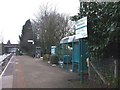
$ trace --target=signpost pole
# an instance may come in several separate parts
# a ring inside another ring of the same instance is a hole
[[[83,47],[83,38],[84,38],[88,37],[87,30],[87,17],[83,17],[83,19],[80,14],[80,18],[82,18],[77,21],[76,22],[75,29],[76,27],[76,34],[75,39],[78,39],[79,41],[80,54],[79,57],[80,57],[79,60],[79,65],[78,69],[81,69],[79,71],[80,77],[80,81],[83,82],[83,71],[84,67],[83,62],[84,59],[83,56],[84,58],[83,54],[84,54],[82,49]],[[82,6],[82,5],[81,1],[80,4],[80,10]],[[80,13],[81,15],[81,10]]]
[[[82,39],[87,37],[87,17],[82,18],[81,14],[82,15],[81,11],[82,5],[82,4],[80,1],[80,15],[81,13],[80,18],[81,18],[79,22],[78,21],[78,26],[77,27],[78,31],[76,33],[78,34],[77,38],[79,38],[80,46],[80,62],[79,60],[80,64],[80,80],[82,84],[83,82],[83,65],[84,67],[83,62],[83,53],[82,48],[83,40]]]
[[[82,38],[80,41],[81,45],[80,43],[81,50],[80,48],[81,52],[80,51],[81,55],[81,57],[80,55],[81,59],[81,84],[83,81],[83,55],[82,51],[83,53],[82,48]]]

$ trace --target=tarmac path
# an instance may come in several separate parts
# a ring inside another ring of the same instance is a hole
[[[32,58],[28,56],[13,56],[11,59],[7,68],[2,76],[2,88],[81,88],[80,81],[78,79],[78,74],[76,73],[71,72],[67,72],[67,71],[62,69],[57,66],[56,67],[52,67],[50,63],[49,65],[46,61],[43,61],[39,59]]]

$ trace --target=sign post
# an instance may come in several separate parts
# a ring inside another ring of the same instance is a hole
[[[80,68],[79,71],[80,77],[80,81],[83,82],[83,67],[84,69],[83,65],[84,67],[83,62],[83,55],[82,51],[83,53],[82,49],[83,45],[82,46],[83,42],[82,44],[82,38],[84,38],[88,37],[87,30],[87,17],[84,17],[80,19],[76,22],[75,28],[76,30],[75,34],[76,32],[75,39],[79,39],[79,44],[80,50],[81,56],[80,54],[79,64]]]

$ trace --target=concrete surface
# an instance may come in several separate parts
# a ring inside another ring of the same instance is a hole
[[[13,57],[8,66],[8,67],[2,77],[2,87],[5,88],[86,88],[90,86],[86,84],[81,84],[78,78],[79,78],[78,74],[77,73],[69,72],[64,69],[59,68],[58,66],[54,67],[51,66],[51,64],[48,64],[47,61],[45,61],[38,59],[32,58],[28,56],[13,56]]]

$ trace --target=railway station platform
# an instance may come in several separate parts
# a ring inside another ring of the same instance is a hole
[[[30,56],[12,56],[12,57],[8,64],[7,69],[6,67],[2,76],[2,88],[81,88],[80,81],[78,79],[78,74],[76,73],[71,72],[67,72],[67,71],[62,69],[57,66],[56,67],[52,67],[51,65],[44,61],[39,59],[28,57]]]
[[[2,75],[0,77],[0,89],[3,88],[102,88],[102,86],[97,84],[94,82],[89,81],[84,83],[81,83],[79,77],[78,73],[68,71],[65,69],[63,69],[58,66],[52,66],[52,65],[47,63],[47,61],[38,59],[23,55],[21,56],[17,56],[13,55],[8,63],[6,67],[2,73]]]

